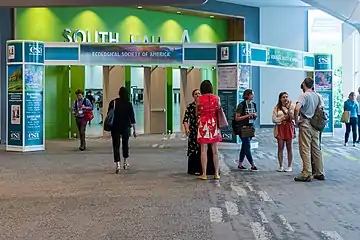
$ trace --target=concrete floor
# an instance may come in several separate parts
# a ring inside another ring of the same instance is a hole
[[[82,152],[77,151],[78,143],[74,141],[53,141],[48,143],[46,152],[24,154],[0,152],[0,239],[69,239],[73,240],[92,239],[177,240],[206,240],[211,239],[228,240],[252,240],[289,239],[309,240],[334,239],[357,240],[360,232],[359,211],[360,207],[358,185],[360,181],[360,154],[359,147],[342,147],[342,136],[331,138],[324,138],[324,156],[327,180],[308,183],[295,183],[292,178],[300,171],[300,162],[297,151],[297,145],[294,143],[295,163],[293,173],[276,173],[276,147],[270,130],[262,130],[257,133],[260,147],[253,153],[260,172],[239,172],[236,168],[237,150],[221,149],[223,178],[218,182],[212,180],[202,181],[186,174],[187,161],[185,156],[186,142],[178,138],[174,140],[163,140],[161,136],[142,136],[131,140],[131,169],[115,175],[112,161],[111,144],[107,139],[88,139],[88,151]]]

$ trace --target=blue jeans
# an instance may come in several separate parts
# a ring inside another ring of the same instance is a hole
[[[240,138],[242,142],[241,147],[240,153],[239,156],[239,166],[242,165],[243,162],[245,158],[246,157],[250,164],[253,165],[254,165],[254,163],[251,152],[251,138]]]
[[[351,131],[352,131],[353,137],[353,144],[354,142],[354,145],[357,140],[357,132],[356,130],[357,126],[357,122],[359,120],[355,117],[350,117],[350,119],[349,123],[346,123],[345,141],[345,143],[347,143],[349,138],[350,132]]]

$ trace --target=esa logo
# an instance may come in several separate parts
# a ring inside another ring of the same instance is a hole
[[[43,53],[43,48],[39,46],[34,45],[30,45],[29,48],[29,55],[36,56],[42,55]]]
[[[28,133],[28,139],[31,140],[39,139],[40,137],[39,133],[37,132],[33,132],[35,133]]]
[[[321,64],[326,64],[330,63],[330,61],[329,57],[319,57],[318,59],[318,63]]]
[[[10,133],[10,139],[13,140],[20,140],[21,135],[20,134],[19,132],[14,132]]]
[[[251,55],[251,49],[246,47],[247,46],[243,46],[242,48],[242,52],[243,56],[246,56],[247,57]]]

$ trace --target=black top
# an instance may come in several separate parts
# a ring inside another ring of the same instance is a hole
[[[117,98],[109,103],[108,114],[110,110],[114,108],[114,103],[115,101],[114,119],[112,131],[121,131],[131,127],[131,125],[136,123],[135,120],[135,116],[133,107],[131,102],[127,101],[126,102],[121,100],[120,98]]]
[[[256,104],[252,102],[251,101],[248,105],[246,102],[247,101],[243,101],[237,105],[236,113],[240,114],[240,116],[244,116],[250,113],[257,113]],[[245,119],[241,121],[238,121],[240,125],[245,126],[252,126],[255,119],[249,118]]]

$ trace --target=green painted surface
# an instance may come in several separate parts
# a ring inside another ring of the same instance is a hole
[[[167,67],[166,70],[166,81],[167,85],[166,90],[166,110],[167,122],[166,120],[167,126],[167,131],[169,131],[173,132],[173,89],[173,68],[171,67]]]
[[[131,67],[129,66],[125,66],[124,69],[125,67],[124,71],[125,69],[124,73],[125,71],[125,80],[124,78],[125,82],[124,80],[125,84],[125,88],[128,90],[129,96],[130,98],[131,88]]]
[[[87,8],[75,7],[77,8],[69,7],[65,8],[19,8],[16,12],[16,38],[27,40],[58,41],[62,42],[65,41],[63,34],[65,28],[69,28],[72,30],[82,29],[80,30],[119,32],[121,42],[129,42],[131,34],[138,37],[142,40],[144,35],[158,37],[162,37],[163,42],[180,42],[184,30],[188,30],[191,42],[218,42],[225,41],[227,36],[227,21],[218,19],[206,18],[191,16],[139,9],[116,7],[91,7]]]
[[[69,137],[69,102],[68,98],[69,90],[69,75],[68,66],[45,66],[45,73],[46,75],[45,82],[45,135],[46,139],[55,139],[62,138],[64,139]]]
[[[85,86],[85,67],[83,66],[71,66],[70,69],[70,81],[71,89],[70,87],[71,93],[71,104],[73,104],[77,97],[75,93],[77,89],[79,89],[84,90]],[[73,116],[71,119],[71,134],[73,137],[75,133],[78,137],[78,131],[76,125],[75,119]]]

